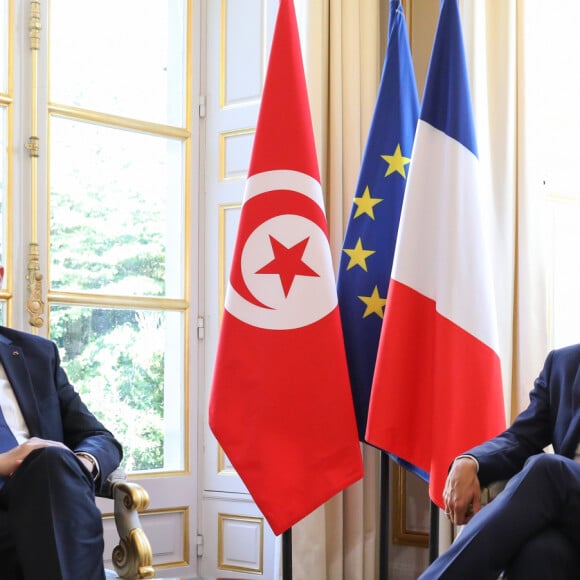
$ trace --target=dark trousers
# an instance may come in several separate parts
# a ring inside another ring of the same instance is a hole
[[[564,457],[552,454],[542,454],[533,457],[528,461],[520,473],[513,477],[500,495],[473,517],[449,549],[433,562],[421,576],[421,580],[443,579],[448,580],[496,580],[503,570],[509,580],[532,580],[537,579],[564,580],[580,578],[580,464]]]
[[[48,447],[33,451],[0,490],[0,579],[5,580],[104,580],[103,555],[103,532],[101,515],[94,501],[94,482],[72,452],[58,447]]]

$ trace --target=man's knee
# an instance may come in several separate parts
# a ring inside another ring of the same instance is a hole
[[[570,468],[571,464],[576,465],[569,459],[557,454],[547,453],[540,453],[529,458],[525,464],[521,474],[526,478],[539,479],[546,481],[553,481],[567,472]]]
[[[526,462],[525,467],[527,469],[537,469],[550,470],[556,468],[561,465],[565,458],[559,454],[549,453],[540,453],[530,457]]]
[[[38,455],[46,460],[52,461],[65,459],[65,460],[74,455],[69,449],[59,446],[45,446],[47,447],[42,447],[32,452],[33,453],[37,453]]]
[[[26,459],[21,467],[16,471],[21,471],[21,474],[41,481],[45,479],[58,479],[65,478],[82,479],[86,478],[85,471],[73,452],[66,448],[55,446],[47,446],[33,451]]]
[[[548,528],[529,539],[522,547],[505,572],[505,580],[544,580],[548,578],[556,578],[560,580],[577,579],[580,568],[580,556],[568,537],[560,530],[556,528]]]
[[[52,464],[61,463],[70,464],[72,459],[78,461],[75,455],[69,449],[58,446],[48,446],[37,449],[30,454],[31,457],[35,455],[39,462],[46,462]]]

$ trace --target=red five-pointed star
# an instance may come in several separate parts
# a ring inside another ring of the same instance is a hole
[[[318,277],[319,275],[301,260],[309,240],[308,237],[288,249],[271,235],[269,237],[274,255],[274,259],[257,271],[256,274],[279,274],[285,295],[287,298],[295,277],[299,275],[303,276]]]

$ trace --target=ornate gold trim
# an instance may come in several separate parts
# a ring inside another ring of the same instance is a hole
[[[146,579],[154,577],[153,559],[151,545],[142,527],[139,517],[139,511],[146,509],[149,504],[149,496],[146,490],[139,484],[122,480],[112,482],[112,495],[114,502],[114,516],[120,542],[114,548],[112,554],[112,561],[116,571],[121,578],[131,578]]]
[[[177,507],[150,509],[144,509],[139,512],[139,516],[141,523],[146,522],[149,516],[169,514],[183,514],[183,559],[164,563],[157,563],[153,565],[154,570],[159,570],[177,567],[186,566],[190,564],[189,533],[189,506],[175,506]],[[115,513],[103,513],[101,518],[109,520],[115,517]]]
[[[43,276],[40,271],[40,254],[38,238],[38,161],[40,144],[38,136],[38,55],[40,47],[41,17],[39,0],[31,0],[30,5],[29,33],[30,37],[31,63],[31,135],[24,148],[29,151],[31,180],[30,185],[30,199],[31,235],[26,277],[29,294],[26,304],[26,309],[29,314],[29,325],[36,329],[44,326],[44,305],[42,285]]]
[[[30,49],[33,50],[38,51],[40,47],[40,35],[42,27],[41,24],[41,19],[40,2],[37,0],[31,0],[30,6],[29,31]]]
[[[406,504],[407,506],[407,490],[406,471],[400,466],[394,463],[390,463],[393,467],[393,495],[394,503],[392,517],[392,525],[393,531],[392,535],[393,543],[400,545],[414,546],[427,548],[429,545],[429,534],[422,531],[409,529],[407,521]]]
[[[260,517],[234,514],[218,513],[218,553],[217,566],[218,570],[222,570],[248,574],[263,574],[264,535],[264,519]],[[241,566],[234,566],[223,563],[224,551],[223,523],[226,519],[253,523],[258,524],[260,531],[259,563],[258,568],[245,567]]]
[[[39,138],[35,136],[31,136],[25,144],[25,148],[29,153],[30,157],[39,157],[40,146],[39,143]]]
[[[127,578],[149,579],[154,577],[155,573],[152,565],[151,550],[148,539],[142,529],[136,528],[130,531],[128,538],[121,538],[119,544],[114,548],[112,556],[112,561],[115,568],[121,578]]]
[[[39,247],[37,243],[30,243],[29,247],[28,266],[28,273],[26,277],[28,284],[29,295],[26,304],[26,308],[29,315],[29,325],[35,328],[43,327],[44,321],[42,317],[44,313],[44,302],[42,296],[42,281],[43,277],[40,272],[39,257]]]

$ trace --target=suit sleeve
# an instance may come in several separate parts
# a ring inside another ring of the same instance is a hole
[[[55,381],[62,418],[64,442],[69,448],[75,452],[83,451],[94,456],[99,463],[100,475],[96,483],[97,492],[110,473],[118,467],[122,458],[122,447],[112,434],[88,409],[70,382],[60,363],[60,359],[57,347],[54,344],[54,365]]]
[[[522,468],[527,459],[531,456],[542,452],[545,447],[552,442],[553,426],[553,410],[550,402],[549,383],[553,361],[554,351],[548,355],[539,377],[535,380],[533,389],[530,393],[530,402],[527,408],[519,415],[508,429],[496,437],[465,452],[475,457],[479,463],[479,477],[481,485],[486,485],[494,481],[509,479]]]

